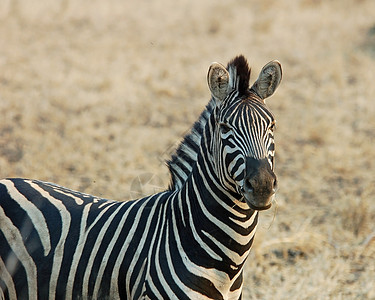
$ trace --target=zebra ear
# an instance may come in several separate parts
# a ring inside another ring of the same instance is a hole
[[[265,65],[262,69],[258,78],[251,88],[251,90],[255,91],[262,99],[265,99],[273,94],[279,85],[281,81],[282,77],[282,71],[281,64],[276,60],[274,60]]]
[[[228,87],[229,83],[229,74],[225,67],[222,65],[218,63],[214,62],[215,63],[212,63],[208,71],[207,79],[209,88],[211,92],[215,99],[222,101],[225,97],[227,94]]]

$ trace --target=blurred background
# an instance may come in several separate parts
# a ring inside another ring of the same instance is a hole
[[[253,249],[246,265],[244,299],[375,299],[375,102],[375,1],[369,0],[204,1],[196,0],[171,1],[69,0],[50,1],[2,0],[0,4],[0,177],[25,177],[48,181],[84,192],[111,199],[127,200],[163,190],[168,186],[169,174],[164,162],[204,108],[210,97],[206,82],[206,73],[211,61],[226,63],[238,54],[245,54],[252,67],[251,83],[256,79],[262,66],[277,58],[283,66],[283,80],[277,92],[267,102],[277,119],[276,144],[276,169],[279,179],[279,189],[275,204],[271,210],[261,213],[261,220]]]

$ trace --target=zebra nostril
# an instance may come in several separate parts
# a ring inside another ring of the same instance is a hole
[[[251,183],[249,178],[245,179],[245,185],[244,185],[246,189],[247,192],[253,192],[253,187]]]

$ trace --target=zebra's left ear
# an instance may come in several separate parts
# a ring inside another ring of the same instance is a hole
[[[229,83],[229,74],[225,67],[222,65],[218,63],[214,62],[215,63],[212,63],[208,71],[207,79],[209,88],[211,92],[215,99],[222,101],[226,97]]]
[[[260,73],[258,78],[251,88],[255,92],[260,96],[263,100],[272,95],[280,84],[282,77],[282,71],[281,64],[276,60],[274,60],[265,65],[262,69]]]

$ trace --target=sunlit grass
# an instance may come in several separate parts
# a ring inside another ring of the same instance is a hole
[[[276,145],[276,170],[279,177],[277,208],[262,213],[253,249],[246,265],[245,299],[375,299],[374,279],[375,275],[375,176],[375,113],[374,0],[316,1],[311,0],[218,2],[188,1],[178,3],[168,0],[149,3],[115,1],[34,1],[32,6],[28,1],[2,1],[0,10],[0,177],[26,177],[50,181],[99,196],[123,200],[167,186],[169,179],[165,161],[175,144],[192,124],[210,98],[205,80],[207,68],[212,61],[226,62],[239,53],[248,57],[252,67],[252,82],[265,62],[277,59],[283,64],[283,80],[276,94],[267,102],[277,118]],[[136,181],[146,177],[148,183]]]

